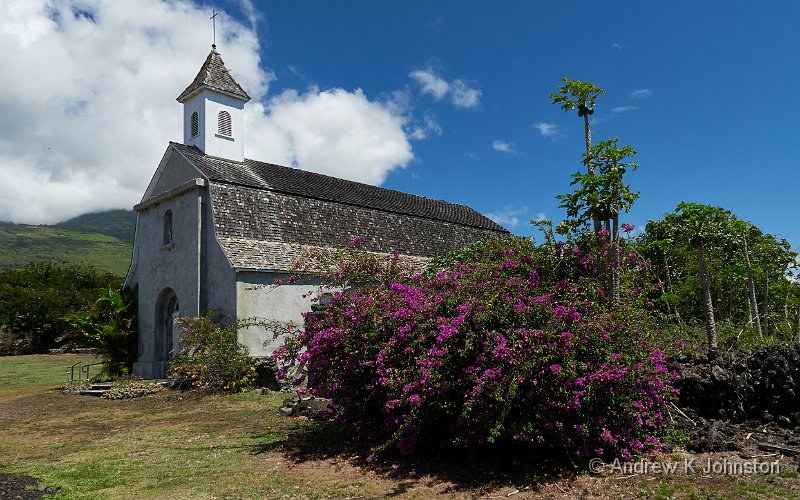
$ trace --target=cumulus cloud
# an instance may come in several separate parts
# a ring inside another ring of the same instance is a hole
[[[174,99],[191,81],[211,48],[197,37],[209,31],[209,9],[187,0],[140,0],[136,2],[68,0],[6,0],[0,4],[0,43],[4,47],[3,88],[0,98],[0,172],[0,220],[30,223],[51,223],[90,211],[132,207],[140,198],[169,141],[182,141],[182,107]],[[288,91],[271,98],[266,97],[274,75],[261,64],[258,38],[253,28],[259,17],[250,0],[240,2],[247,19],[243,25],[222,11],[217,19],[217,43],[227,66],[253,99],[246,107],[245,150],[246,157],[297,166],[366,182],[381,183],[390,171],[404,166],[414,157],[404,129],[407,119],[402,109],[373,100],[360,91],[306,89],[302,92]]]
[[[414,157],[403,128],[406,118],[393,112],[384,104],[369,100],[360,89],[353,92],[338,88],[322,91],[313,87],[304,94],[290,89],[269,100],[266,105],[257,104],[249,107],[246,117],[249,138],[246,147],[248,156],[338,177],[374,184],[381,184],[392,169],[405,166]]]
[[[430,113],[426,113],[421,124],[418,124],[412,127],[409,132],[409,138],[416,140],[423,140],[433,135],[437,136],[441,136],[443,132],[443,129],[436,119],[434,115]]]
[[[501,210],[494,212],[485,214],[487,217],[495,222],[508,228],[516,228],[521,222],[520,217],[525,216],[528,212],[528,206],[519,206],[507,205]]]
[[[453,104],[462,108],[475,108],[479,103],[482,92],[478,89],[470,87],[462,80],[459,79],[454,81],[451,87],[451,96]]]
[[[425,70],[415,70],[408,75],[420,85],[422,93],[432,95],[435,100],[441,100],[448,92],[450,88],[449,83],[434,73],[431,69]]]
[[[492,143],[492,148],[496,151],[506,153],[514,153],[515,151],[513,144],[500,140],[494,140]]]
[[[653,93],[652,89],[646,88],[642,88],[644,89],[640,89],[634,90],[631,94],[631,98],[634,99],[640,99],[650,97]]]
[[[638,106],[633,106],[627,105],[629,106],[619,106],[612,108],[612,112],[618,114],[619,114],[631,111],[638,109]]]
[[[559,137],[561,132],[559,127],[556,124],[543,122],[537,122],[532,126],[539,131],[542,136],[553,139]]]
[[[456,79],[450,82],[439,76],[431,67],[424,70],[416,70],[409,73],[409,77],[416,81],[420,88],[422,93],[431,95],[437,102],[449,94],[452,105],[462,108],[474,108],[479,105],[482,94],[481,90],[472,86],[462,79]]]

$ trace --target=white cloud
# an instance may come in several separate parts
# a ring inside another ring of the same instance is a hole
[[[513,144],[500,140],[494,140],[492,143],[492,148],[496,151],[507,153],[514,153],[516,152],[514,148]]]
[[[643,89],[639,89],[635,90],[631,93],[631,98],[636,99],[640,99],[650,97],[653,93],[652,89],[644,88]]]
[[[429,94],[433,96],[436,101],[440,100],[448,93],[450,86],[448,82],[436,75],[434,71],[430,68],[425,70],[417,70],[410,73],[409,76],[417,82],[420,86],[423,94]]]
[[[622,50],[625,46],[622,44],[618,42],[614,42],[616,43],[612,43],[611,47],[616,49],[618,50]]]
[[[558,126],[555,124],[543,122],[537,122],[532,126],[539,131],[542,136],[553,139],[558,137],[561,132]]]
[[[612,107],[612,112],[618,114],[619,114],[638,109],[638,106],[618,106],[613,108]]]
[[[239,0],[240,7],[250,23],[250,28],[254,31],[256,28],[258,23],[262,20],[263,16],[254,6],[252,0]]]
[[[430,94],[437,102],[449,94],[452,104],[461,108],[474,108],[479,105],[482,94],[481,90],[470,85],[462,79],[457,79],[450,82],[441,77],[432,68],[428,68],[424,70],[416,70],[409,73],[409,77],[416,81],[420,85],[422,94]]]
[[[391,170],[404,167],[414,157],[403,127],[407,118],[390,110],[389,105],[369,100],[361,90],[350,92],[338,88],[322,91],[311,87],[305,94],[290,89],[269,100],[265,106],[260,104],[248,107],[246,118],[248,133],[246,148],[249,157],[372,184],[381,184]]]
[[[50,223],[90,211],[130,207],[139,200],[169,141],[182,141],[182,110],[174,98],[191,82],[211,47],[198,40],[198,33],[209,33],[209,9],[186,0],[140,0],[132,3],[109,0],[4,0],[0,5],[0,43],[4,48],[3,91],[0,95],[0,191],[0,220],[31,223]],[[273,74],[261,65],[259,41],[252,26],[260,17],[249,0],[240,0],[250,26],[240,23],[223,12],[217,19],[217,43],[226,65],[253,99],[246,106],[245,154],[251,158],[287,164],[371,183],[381,183],[391,170],[405,166],[414,156],[403,128],[408,120],[404,109],[370,99],[361,91],[310,89],[302,93],[289,91],[265,100]]]
[[[498,211],[485,214],[487,217],[495,222],[508,228],[515,228],[521,223],[520,218],[528,213],[528,206],[515,206],[509,205]]]
[[[441,136],[443,133],[443,129],[436,119],[435,116],[430,113],[425,113],[422,124],[417,124],[410,129],[409,138],[416,140],[424,140],[432,135]]]
[[[479,103],[482,92],[478,89],[470,87],[462,80],[459,79],[454,81],[451,87],[451,98],[454,105],[463,108],[475,108]]]

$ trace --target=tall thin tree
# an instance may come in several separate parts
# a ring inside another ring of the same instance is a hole
[[[752,320],[759,338],[763,337],[763,333],[759,313],[755,289],[755,283],[751,263],[749,250],[745,233],[742,231],[742,241],[748,279],[748,293]]]
[[[578,109],[578,116],[583,118],[587,164],[587,173],[591,176],[594,172],[594,162],[592,161],[591,152],[592,143],[589,116],[593,114],[596,100],[600,96],[605,95],[604,90],[590,82],[586,82],[565,77],[561,79],[563,84],[559,89],[558,93],[553,93],[548,96],[552,99],[554,104],[559,104],[566,113]],[[595,233],[599,232],[602,228],[600,220],[596,218],[593,220]]]

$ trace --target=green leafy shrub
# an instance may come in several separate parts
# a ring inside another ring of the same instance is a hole
[[[50,263],[33,263],[22,268],[0,271],[0,323],[3,327],[5,354],[22,354],[43,353],[50,349],[66,346],[87,347],[87,338],[68,320],[69,316],[91,308],[101,288],[106,287],[113,289],[122,285],[122,279],[114,274],[98,270],[90,266],[70,265],[61,266]]]
[[[87,311],[71,315],[69,319],[71,325],[83,334],[86,343],[91,346],[97,348],[102,360],[104,374],[111,378],[116,378],[132,373],[132,366],[137,356],[136,313],[135,301],[136,293],[132,290],[120,290],[104,288],[100,290],[100,296]]]
[[[247,349],[237,342],[237,325],[224,326],[214,319],[204,316],[194,318],[184,317],[177,320],[180,327],[178,340],[179,348],[171,365],[173,377],[182,381],[188,386],[210,390],[219,390],[233,392],[245,390],[251,387],[256,376],[256,369],[253,365]]]

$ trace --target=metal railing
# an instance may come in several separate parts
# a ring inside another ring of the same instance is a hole
[[[78,381],[84,381],[88,382],[90,378],[90,370],[92,366],[102,365],[104,363],[96,363],[84,364],[80,361],[75,363],[66,369],[66,373],[70,373],[70,382],[76,382],[75,373],[75,367],[78,366]]]
[[[75,380],[74,374],[75,372],[75,367],[78,366],[79,377],[80,379],[80,372],[82,363],[80,361],[75,363],[68,368],[67,367],[66,373],[70,373],[70,382],[74,382]]]

